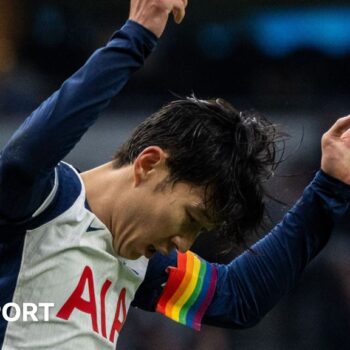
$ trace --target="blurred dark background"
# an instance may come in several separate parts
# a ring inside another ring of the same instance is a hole
[[[320,139],[323,133],[337,118],[350,112],[350,87],[349,80],[350,58],[350,1],[288,1],[226,0],[216,1],[192,0],[189,5],[186,18],[182,26],[175,26],[171,21],[155,52],[110,107],[69,156],[67,160],[83,171],[109,160],[114,150],[141,120],[177,95],[183,96],[193,93],[203,98],[224,97],[241,109],[258,109],[278,124],[291,136],[287,141],[286,160],[268,186],[271,193],[286,204],[282,205],[272,201],[268,202],[272,227],[296,200],[319,166],[320,154]],[[350,349],[350,241],[347,227],[336,227],[328,245],[307,270],[299,285],[256,327],[241,331],[205,327],[201,333],[196,333],[153,314],[132,310],[121,335],[118,350],[145,350],[280,349]],[[129,1],[25,0],[0,0],[0,146],[4,145],[10,136],[28,114],[86,60],[93,50],[105,43],[113,32],[123,24],[128,14]],[[195,250],[210,260],[227,261],[239,252],[223,256],[215,253],[216,242],[210,237],[205,237],[195,245]]]

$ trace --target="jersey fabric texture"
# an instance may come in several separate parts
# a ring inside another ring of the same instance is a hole
[[[109,349],[114,347],[129,305],[155,312],[158,303],[166,297],[169,265],[181,269],[177,252],[164,256],[157,254],[148,261],[143,258],[136,261],[128,261],[116,256],[112,249],[111,234],[85,204],[85,192],[79,176],[72,167],[62,162],[64,158],[127,82],[133,72],[140,68],[157,43],[155,35],[135,22],[129,21],[114,34],[106,46],[96,51],[82,68],[65,81],[61,87],[29,116],[12,137],[2,151],[0,158],[0,306],[13,302],[54,302],[55,307],[50,310],[50,322],[44,322],[42,311],[38,312],[38,322],[8,322],[0,316],[0,346],[4,349],[71,349],[81,345],[88,349]],[[319,171],[300,199],[279,224],[266,236],[252,247],[256,254],[245,252],[227,265],[213,264],[217,281],[203,314],[203,323],[224,327],[242,328],[254,325],[293,287],[308,263],[317,255],[327,242],[335,222],[340,218],[349,218],[350,187]],[[173,295],[184,305],[193,303],[190,293],[181,294],[182,279],[176,283],[169,279]],[[192,275],[191,269],[185,269],[189,280]]]

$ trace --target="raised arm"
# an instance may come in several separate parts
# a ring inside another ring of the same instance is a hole
[[[246,252],[227,265],[216,265],[218,270],[218,280],[215,295],[204,317],[204,323],[225,327],[248,327],[257,323],[280,299],[284,295],[294,287],[300,278],[305,268],[322,249],[328,241],[335,222],[350,213],[350,186],[346,185],[320,171],[313,181],[305,190],[303,195],[292,209],[288,211],[283,220],[265,237],[252,247],[255,253]]]
[[[13,136],[2,151],[0,161],[0,217],[9,219],[25,218],[35,210],[46,196],[53,184],[53,171],[58,162],[64,158],[98,117],[99,113],[106,108],[112,98],[117,95],[129,79],[131,74],[136,70],[141,67],[145,59],[155,46],[157,39],[163,32],[170,12],[174,11],[177,21],[181,21],[184,15],[185,2],[181,0],[132,0],[130,10],[130,20],[118,31],[114,34],[106,46],[96,51],[88,60],[85,65],[63,83],[60,89],[39,106],[25,121]]]
[[[242,327],[251,326],[257,322],[276,304],[279,299],[295,285],[307,264],[317,255],[327,242],[335,222],[340,219],[349,221],[350,207],[350,116],[339,119],[322,137],[322,151],[321,170],[316,176],[313,182],[306,188],[302,197],[292,209],[287,213],[282,222],[275,227],[272,232],[253,247],[256,255],[246,252],[227,266],[217,265],[219,276],[215,296],[205,316],[204,322],[225,327],[233,326]]]

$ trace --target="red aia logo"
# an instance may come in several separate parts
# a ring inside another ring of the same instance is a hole
[[[75,308],[85,313],[90,314],[92,324],[92,328],[96,333],[100,333],[103,337],[107,339],[105,305],[105,297],[112,283],[108,278],[104,283],[100,291],[101,319],[101,327],[99,332],[97,317],[97,312],[95,291],[93,273],[90,267],[86,266],[83,271],[80,279],[74,291],[73,292],[59,311],[56,316],[67,321]],[[124,287],[120,293],[117,302],[115,316],[109,334],[109,341],[114,343],[115,337],[115,333],[119,333],[126,318],[126,290]],[[87,284],[88,288],[89,300],[81,298]]]

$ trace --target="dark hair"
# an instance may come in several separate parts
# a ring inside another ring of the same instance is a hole
[[[263,184],[273,173],[279,162],[276,159],[276,145],[281,136],[274,125],[256,112],[252,111],[239,112],[230,104],[222,99],[202,100],[192,97],[174,101],[163,107],[140,124],[129,139],[120,148],[114,156],[114,166],[118,168],[133,162],[140,153],[148,146],[156,145],[167,151],[169,155],[167,162],[170,172],[169,182],[185,181],[194,185],[205,186],[206,207],[214,214],[220,237],[227,239],[236,244],[246,243],[245,238],[248,233],[257,230],[263,221],[265,192]]]

